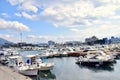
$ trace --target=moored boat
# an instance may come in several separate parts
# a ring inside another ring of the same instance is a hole
[[[103,56],[103,52],[101,55],[95,54],[97,55],[92,56],[94,55],[87,57],[89,56],[83,57],[81,56],[78,58],[76,63],[79,64],[89,66],[97,66],[97,67],[101,66],[108,65],[115,62],[114,58],[113,57],[109,55],[105,55],[105,53]]]

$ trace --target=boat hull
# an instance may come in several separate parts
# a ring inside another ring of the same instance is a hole
[[[39,71],[40,70],[49,70],[53,69],[53,66],[49,66],[47,67],[40,67]]]
[[[115,62],[116,61],[93,61],[95,62],[91,61],[92,62],[88,61],[80,61],[82,62],[77,62],[75,63],[80,64],[86,66],[90,66],[97,67],[109,65]]]
[[[44,63],[39,66],[39,70],[49,70],[53,69],[54,65],[55,64],[49,63]]]
[[[37,75],[38,71],[37,69],[33,69],[31,70],[21,70],[18,72],[24,75],[31,76]]]

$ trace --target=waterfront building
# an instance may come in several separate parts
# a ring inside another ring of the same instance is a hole
[[[48,45],[55,45],[55,42],[51,40],[49,42],[48,40]]]

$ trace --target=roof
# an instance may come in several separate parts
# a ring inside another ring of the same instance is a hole
[[[28,56],[24,56],[30,58],[31,57],[35,57],[37,55],[26,55]]]
[[[10,59],[14,59],[19,58],[22,56],[9,56]]]

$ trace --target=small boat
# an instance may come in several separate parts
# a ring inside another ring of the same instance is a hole
[[[38,70],[35,65],[31,65],[23,61],[22,56],[11,56],[8,58],[9,64],[8,62],[8,66],[12,68],[16,71],[22,74],[30,76],[35,75],[37,75]]]
[[[35,65],[38,70],[49,70],[53,69],[54,65],[54,63],[43,62],[45,61],[41,59],[39,55],[29,55],[26,57],[29,57],[31,62],[31,65]],[[45,58],[44,57],[44,59],[45,59]]]
[[[69,54],[65,51],[64,51],[60,54],[64,57],[67,57],[68,55]]]
[[[0,63],[4,64],[3,65],[7,64],[7,60],[6,56],[7,52],[3,50],[1,50],[0,53]]]
[[[26,75],[30,76],[35,75],[37,75],[38,70],[51,70],[53,68],[54,64],[55,63],[47,63],[42,61],[44,60],[40,59],[41,58],[37,55],[29,55],[22,57],[24,56],[17,55],[15,56],[9,56],[8,59],[8,63],[9,61],[8,66],[11,67],[18,72],[23,74]]]

